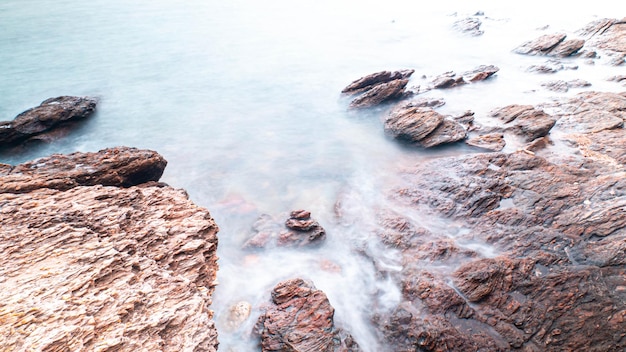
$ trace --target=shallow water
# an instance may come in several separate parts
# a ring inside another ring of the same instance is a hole
[[[545,58],[517,56],[511,49],[544,33],[573,32],[594,19],[626,15],[626,5],[609,0],[574,6],[533,1],[515,3],[443,1],[421,5],[413,1],[264,1],[236,0],[227,2],[191,0],[181,3],[170,0],[99,0],[83,1],[3,0],[0,4],[0,119],[7,120],[48,98],[60,95],[88,95],[99,97],[98,112],[65,139],[25,150],[0,154],[0,162],[17,163],[56,152],[95,151],[109,146],[124,145],[157,150],[169,163],[162,181],[186,189],[195,202],[208,208],[220,226],[220,284],[215,292],[214,307],[222,350],[254,350],[254,342],[245,339],[254,323],[253,317],[236,331],[227,331],[224,321],[229,305],[244,300],[257,307],[269,299],[269,290],[280,280],[302,275],[326,292],[336,311],[337,324],[351,331],[365,351],[385,351],[367,320],[372,309],[385,309],[399,302],[399,289],[388,278],[378,276],[372,261],[356,253],[365,250],[388,270],[398,270],[397,253],[382,251],[373,233],[376,210],[385,203],[385,191],[397,184],[395,170],[429,158],[475,152],[464,145],[425,151],[400,145],[384,136],[379,112],[347,112],[348,99],[338,94],[344,86],[363,75],[382,70],[415,68],[410,87],[427,84],[421,75],[432,76],[451,70],[461,72],[482,64],[495,64],[501,71],[491,80],[444,91],[431,91],[423,96],[442,97],[448,103],[439,110],[446,114],[472,110],[479,121],[489,121],[485,113],[502,105],[546,102],[551,97],[577,94],[580,88],[561,93],[547,91],[539,85],[547,80],[580,78],[591,82],[594,90],[622,91],[623,87],[606,79],[625,70],[604,64],[601,57],[594,66],[575,60],[578,70],[565,70],[549,76],[526,73],[527,66],[545,62]],[[277,216],[298,208],[308,209],[329,233],[326,243],[316,250],[271,250],[255,253],[240,250],[258,214]],[[452,29],[453,22],[481,10],[484,35],[471,38]],[[435,228],[454,237],[450,224],[415,213],[410,218],[426,227]],[[498,252],[481,243],[460,243],[488,257]],[[343,217],[338,218],[334,209],[340,200]]]

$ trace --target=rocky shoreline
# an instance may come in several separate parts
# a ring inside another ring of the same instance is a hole
[[[383,106],[382,127],[389,138],[422,149],[463,142],[482,151],[462,156],[437,158],[399,171],[404,184],[388,191],[391,208],[379,208],[375,236],[390,250],[400,251],[399,270],[386,269],[371,252],[360,251],[379,268],[379,274],[401,287],[402,301],[390,311],[372,308],[371,319],[385,348],[395,351],[623,351],[626,340],[626,93],[588,92],[538,105],[512,105],[496,108],[479,122],[471,110],[458,116],[445,116],[436,111],[444,101],[417,97],[427,91],[476,84],[497,74],[499,68],[486,64],[460,75],[450,72],[434,77],[426,88],[409,88],[412,69],[378,72],[353,82],[341,92],[356,96],[348,108],[359,110]],[[2,261],[0,278],[0,348],[9,350],[76,351],[162,350],[167,351],[216,351],[219,343],[211,306],[217,271],[218,227],[208,210],[191,203],[185,191],[158,182],[167,163],[157,152],[117,146],[94,153],[55,155],[18,165],[0,164],[0,213]],[[250,306],[244,302],[234,310],[233,326],[248,318],[258,320],[253,333],[263,351],[361,351],[358,341],[334,322],[334,310],[325,294],[303,277],[276,283],[260,316],[250,316]],[[554,57],[578,56],[582,60],[595,57],[598,49],[610,56],[612,64],[623,64],[626,56],[626,23],[622,20],[600,20],[580,31],[589,39],[569,39],[560,34],[542,36],[517,48],[516,53]],[[0,126],[0,146],[7,147],[33,139],[46,140],[54,127],[92,115],[97,101],[90,98],[62,97],[48,100]],[[266,217],[254,224],[255,233],[243,246],[258,251],[270,246],[287,247],[320,246],[327,233],[307,210],[296,210],[283,220]],[[412,213],[450,220],[446,232],[423,225]],[[480,22],[473,20],[455,24],[473,35],[481,35]],[[520,141],[522,147],[513,152],[501,152],[510,141]],[[339,219],[343,210],[338,199],[336,212]]]

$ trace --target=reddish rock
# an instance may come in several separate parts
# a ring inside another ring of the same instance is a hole
[[[610,129],[621,128],[626,120],[626,112],[624,109],[626,102],[626,95],[622,94],[603,92],[583,92],[570,99],[546,106],[552,107],[556,115],[559,119],[557,126],[560,130],[571,133],[588,133],[597,132]]]
[[[470,71],[464,72],[462,76],[469,82],[475,82],[484,80],[489,78],[499,71],[499,68],[493,65],[481,65]]]
[[[55,98],[47,99],[38,106],[25,111],[18,115],[11,121],[0,122],[0,148],[9,147],[23,142],[31,138],[36,137],[49,132],[54,129],[62,127],[66,127],[71,123],[83,119],[92,114],[95,110],[97,101],[93,98],[87,97],[83,97],[62,96]]]
[[[467,83],[462,76],[457,76],[454,72],[450,71],[442,74],[438,76],[433,80],[431,81],[430,85],[435,89],[440,89],[449,88],[465,84]]]
[[[94,153],[74,153],[66,155],[57,154],[42,158],[13,167],[5,173],[0,174],[0,192],[23,193],[40,188],[47,188],[65,190],[78,186],[89,186],[99,184],[109,186],[128,187],[152,181],[158,181],[162,174],[167,163],[165,159],[157,153],[152,151],[126,147],[116,147],[107,149]]]
[[[428,135],[419,142],[421,146],[428,148],[460,141],[467,137],[467,130],[459,123],[450,119],[444,119],[440,125]]]
[[[468,145],[492,151],[498,151],[502,150],[505,146],[506,142],[502,133],[492,133],[483,135],[471,138],[465,141]]]
[[[387,101],[398,99],[404,96],[406,86],[408,83],[408,79],[400,79],[380,84],[368,90],[360,96],[354,99],[350,104],[350,108],[367,108],[375,106]]]
[[[525,138],[529,142],[548,134],[556,122],[556,119],[547,114],[542,110],[526,105],[510,105],[490,112],[492,116],[500,119],[505,122],[505,130],[513,132]]]
[[[77,168],[100,170],[103,176],[110,160],[123,158],[109,150],[91,155],[79,154],[46,158],[46,167],[35,162],[16,166],[7,174],[0,176],[0,185],[9,177],[13,185],[19,184],[19,176],[29,186],[16,193],[5,186],[0,192],[0,250],[3,254],[0,259],[0,321],[0,350],[19,351],[26,349],[46,351],[133,351],[138,350],[165,351],[217,351],[217,330],[212,320],[211,297],[216,284],[218,228],[208,211],[193,204],[184,191],[153,182],[129,188],[101,185],[85,186],[73,179],[81,172],[69,173],[70,160],[92,161],[97,164],[73,164]],[[43,177],[38,173],[43,167],[49,181],[54,173],[55,160],[58,160],[58,177],[68,176],[58,188],[44,182],[36,184],[30,179]],[[144,157],[153,154],[128,148],[116,148],[120,153]]]
[[[535,39],[536,40],[529,41],[514,49],[515,53],[530,55],[549,55],[554,48],[566,39],[566,34],[550,34],[548,35],[543,35]]]
[[[431,108],[426,108],[407,106],[400,106],[392,111],[385,120],[384,125],[385,133],[395,138],[411,142],[418,143],[436,129],[444,121],[444,116],[436,112]]]
[[[310,217],[310,212],[305,210],[292,211],[288,219],[282,224],[269,215],[261,215],[254,225],[255,234],[242,246],[245,248],[265,248],[269,246],[290,247],[299,247],[320,245],[326,239],[326,231],[318,222]]]
[[[303,352],[326,351],[346,352],[351,351],[360,351],[359,346],[350,335],[335,326],[334,321],[334,309],[330,304],[324,292],[316,289],[312,283],[299,279],[292,279],[278,283],[271,293],[272,299],[271,304],[259,318],[254,331],[260,336],[262,351],[266,352],[275,351],[293,351]]]
[[[391,81],[407,79],[415,72],[411,69],[406,70],[394,71],[384,71],[371,74],[363,77],[353,82],[343,89],[342,93],[350,94],[354,94],[361,93],[370,89],[378,85],[391,82]]]

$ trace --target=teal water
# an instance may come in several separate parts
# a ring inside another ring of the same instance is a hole
[[[163,180],[175,187],[185,188],[195,202],[210,209],[220,226],[220,271],[214,306],[222,350],[254,350],[254,343],[246,339],[258,311],[236,332],[222,328],[229,305],[243,299],[256,307],[269,299],[269,290],[281,279],[304,275],[327,293],[336,310],[337,323],[351,331],[365,351],[384,351],[368,321],[369,307],[390,308],[400,297],[394,283],[378,279],[372,264],[354,253],[355,248],[369,245],[380,261],[394,267],[395,253],[381,252],[371,231],[376,207],[385,202],[384,192],[396,183],[394,170],[430,157],[471,152],[462,146],[429,152],[402,147],[385,137],[377,112],[347,112],[348,100],[338,92],[353,80],[375,71],[411,68],[416,70],[410,85],[426,84],[419,76],[432,76],[451,70],[461,72],[482,64],[496,64],[501,70],[493,80],[448,91],[429,92],[427,96],[442,97],[448,102],[441,110],[447,113],[474,110],[478,119],[491,109],[508,104],[542,102],[559,93],[544,91],[538,84],[544,80],[581,78],[590,81],[597,90],[624,90],[605,78],[621,72],[604,64],[586,65],[548,77],[526,73],[526,67],[546,60],[512,54],[513,47],[547,32],[572,32],[596,18],[626,15],[626,6],[610,0],[583,5],[547,4],[536,1],[517,3],[441,1],[422,5],[408,1],[256,1],[90,0],[1,0],[0,5],[0,120],[6,120],[50,97],[62,95],[88,95],[100,98],[97,113],[66,138],[30,149],[0,154],[0,162],[14,164],[53,153],[96,150],[118,145],[155,149],[169,161]],[[309,209],[330,234],[326,245],[315,251],[271,251],[252,254],[240,250],[257,215],[264,213],[275,215],[299,208]],[[452,22],[481,10],[484,36],[469,37],[452,30]],[[348,211],[340,221],[333,212],[339,199]],[[334,263],[340,272],[325,270],[319,261]]]

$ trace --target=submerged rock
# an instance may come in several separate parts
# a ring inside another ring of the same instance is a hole
[[[259,318],[254,331],[260,336],[262,351],[266,352],[275,351],[296,351],[300,352],[331,351],[343,352],[352,351],[360,351],[359,346],[348,333],[336,327],[334,323],[334,310],[324,292],[316,289],[311,283],[298,278],[281,282],[275,286],[271,294],[271,304]]]
[[[0,250],[3,254],[0,267],[0,321],[0,350],[94,351],[99,350],[132,351],[136,350],[171,351],[194,350],[217,351],[218,340],[210,308],[217,270],[217,226],[207,210],[193,204],[184,191],[154,182],[131,186],[114,166],[108,178],[105,169],[118,161],[141,159],[154,153],[127,148],[113,148],[121,152],[117,154],[109,150],[88,155],[79,153],[46,158],[46,167],[35,162],[19,165],[0,175],[0,184],[18,184],[20,176],[23,183],[29,185],[18,192],[5,186],[0,192]],[[82,179],[90,174],[90,168],[96,169],[107,186],[93,179],[85,187]],[[30,178],[42,178],[41,169],[45,168],[47,182],[33,183]],[[137,183],[152,181],[154,177],[130,178]],[[53,181],[55,159],[59,161],[57,181]],[[69,172],[72,160],[77,171]]]
[[[471,17],[466,17],[468,18],[461,19],[454,22],[453,27],[457,30],[463,33],[474,36],[480,36],[485,32],[479,28],[482,24],[479,18]]]
[[[320,245],[326,239],[326,231],[318,222],[310,217],[310,212],[303,210],[296,210],[291,212],[289,217],[283,224],[279,221],[268,215],[263,215],[255,222],[254,227],[255,233],[251,238],[247,240],[243,247],[248,249],[259,248],[265,248],[269,246],[290,247],[306,247]]]
[[[93,98],[85,97],[61,96],[62,97],[51,98],[44,101],[38,106],[27,110],[18,115],[11,121],[0,122],[0,148],[10,147],[36,137],[41,138],[45,134],[56,128],[66,127],[71,123],[83,119],[92,114],[95,110],[97,101]]]
[[[541,85],[547,89],[552,91],[561,92],[567,92],[571,88],[580,88],[587,87],[591,86],[591,83],[579,79],[575,79],[577,80],[565,81],[561,80],[544,82]]]

